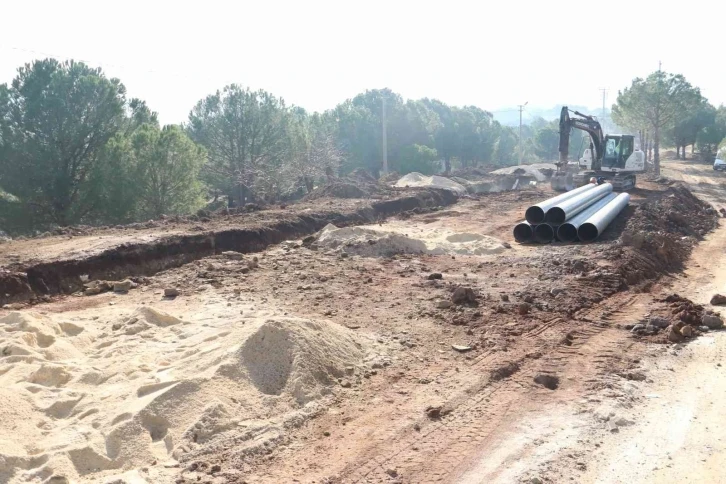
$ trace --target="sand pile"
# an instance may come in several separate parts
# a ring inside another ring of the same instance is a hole
[[[151,464],[175,459],[183,461],[233,443],[241,448],[253,449],[281,439],[289,425],[298,425],[322,408],[321,400],[341,387],[338,379],[358,373],[367,354],[364,347],[349,329],[328,322],[289,318],[262,318],[252,313],[216,319],[201,315],[181,318],[148,306],[109,317],[79,321],[62,321],[35,314],[14,312],[0,320],[0,482],[103,482],[112,476],[136,469],[124,478],[124,482],[174,482],[175,469]],[[151,465],[151,473],[142,478],[137,469]]]
[[[365,257],[389,257],[399,254],[423,254],[442,255],[446,254],[477,255],[495,254],[506,250],[501,241],[495,238],[477,233],[459,232],[434,228],[417,228],[410,225],[392,222],[381,226],[367,226],[339,228],[330,223],[315,236],[313,247],[336,250],[351,255],[357,255]]]
[[[292,319],[269,321],[263,324],[244,344],[237,354],[239,362],[258,390],[266,395],[279,395],[286,392],[292,395],[298,403],[303,404],[318,397],[321,386],[331,386],[344,376],[346,367],[360,361],[363,357],[361,346],[350,336],[350,330],[328,323]]]

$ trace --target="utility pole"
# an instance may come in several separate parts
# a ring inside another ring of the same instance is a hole
[[[522,163],[523,152],[522,151],[522,113],[524,108],[528,103],[529,102],[525,102],[523,105],[519,105],[519,145],[518,149],[519,153],[519,160],[518,164],[521,165]]]
[[[383,169],[383,173],[386,174],[388,173],[387,146],[387,140],[386,117],[386,104],[385,93],[382,92],[382,151]]]
[[[603,96],[602,105],[602,120],[604,124],[606,117],[606,94],[609,90],[606,88],[600,88],[599,90],[601,91]]]

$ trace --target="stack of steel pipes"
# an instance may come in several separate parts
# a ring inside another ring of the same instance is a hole
[[[526,209],[525,220],[516,225],[513,232],[516,241],[523,243],[530,242],[547,243],[557,240],[564,242],[582,241],[587,242],[597,239],[615,217],[628,205],[630,197],[628,193],[614,194],[612,185],[608,183],[599,185],[591,183],[547,200]]]

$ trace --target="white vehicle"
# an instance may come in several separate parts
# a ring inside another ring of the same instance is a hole
[[[714,161],[713,168],[715,170],[719,170],[726,171],[726,162],[722,159],[718,158]]]

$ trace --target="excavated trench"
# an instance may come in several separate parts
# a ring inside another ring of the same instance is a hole
[[[330,223],[340,227],[375,222],[400,213],[449,205],[457,202],[457,198],[451,191],[435,189],[417,190],[414,195],[372,203],[368,206],[348,212],[320,212],[298,215],[249,228],[227,229],[199,234],[192,234],[167,237],[152,243],[141,243],[121,245],[86,258],[64,260],[35,264],[20,271],[0,273],[0,306],[11,303],[33,301],[40,297],[72,293],[83,289],[81,277],[87,275],[90,280],[119,280],[127,277],[148,276],[224,251],[235,251],[243,253],[260,252],[270,245],[312,234]]]

